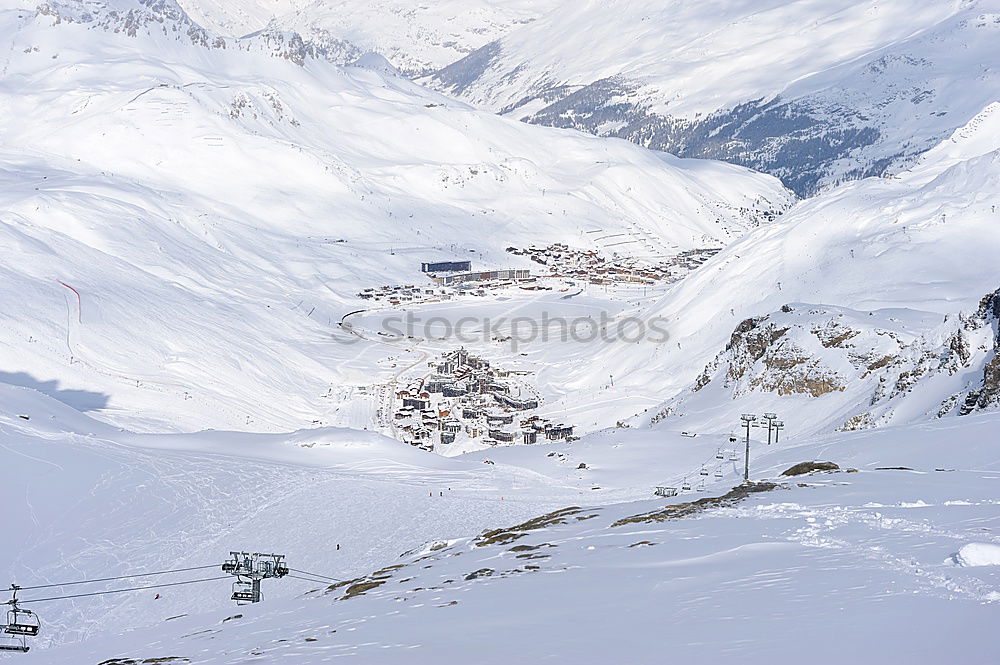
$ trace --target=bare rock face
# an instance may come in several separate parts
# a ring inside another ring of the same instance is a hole
[[[840,468],[836,463],[830,462],[824,462],[812,461],[810,462],[804,462],[796,464],[782,472],[781,476],[796,476],[819,471],[830,471],[839,470]]]
[[[984,297],[976,314],[970,321],[970,325],[977,326],[981,328],[992,327],[993,335],[992,357],[984,364],[982,382],[977,388],[970,390],[960,410],[960,414],[964,415],[1000,405],[1000,355],[998,351],[1000,347],[1000,288],[998,290]]]
[[[846,380],[813,352],[812,346],[830,346],[840,340],[845,340],[859,333],[844,326],[839,331],[832,333],[826,329],[814,331],[811,337],[803,338],[801,329],[793,323],[785,323],[795,317],[791,311],[770,316],[748,319],[741,323],[734,332],[727,347],[725,386],[733,388],[735,395],[761,390],[782,395],[805,394],[815,397],[844,389]]]
[[[975,312],[950,314],[942,322],[938,315],[923,313],[911,318],[892,312],[863,312],[831,306],[787,305],[772,313],[745,319],[735,328],[725,349],[708,364],[689,391],[666,403],[661,413],[676,412],[689,396],[712,387],[736,398],[754,393],[768,393],[780,396],[804,395],[815,398],[841,394],[839,407],[850,414],[837,429],[846,430],[866,429],[886,424],[903,402],[920,403],[928,418],[962,415],[1000,406],[1000,290],[985,296]]]
[[[322,35],[320,41],[305,39],[297,33],[270,27],[238,39],[216,35],[196,24],[175,0],[115,0],[104,4],[67,2],[63,0],[51,0],[38,6],[36,14],[51,17],[54,22],[85,23],[113,33],[118,33],[133,37],[141,35],[158,33],[208,49],[225,49],[230,48],[262,52],[291,61],[301,66],[311,59],[327,60],[339,64],[347,64],[356,61],[363,52],[349,42]]]
[[[729,364],[727,378],[731,381],[736,381],[743,377],[752,365],[764,357],[785,334],[789,328],[777,326],[766,317],[758,317],[745,320],[736,328],[727,347],[727,351],[732,351],[733,360]]]

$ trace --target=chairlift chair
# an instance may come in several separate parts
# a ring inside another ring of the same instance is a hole
[[[681,489],[684,491],[689,491],[691,490],[691,486],[689,482],[688,482],[686,478],[682,484]]]
[[[6,614],[6,623],[3,627],[0,643],[0,651],[28,652],[30,648],[27,643],[27,638],[37,636],[40,629],[40,623],[37,615],[33,611],[17,607],[16,599],[9,602],[10,608]]]
[[[10,635],[29,636],[37,636],[40,628],[40,626],[37,615],[30,610],[18,608],[16,604],[12,604],[12,608],[7,611],[7,621],[3,632]]]
[[[716,459],[721,460],[725,459],[724,458],[723,450],[719,449],[716,455]]]
[[[29,651],[30,647],[27,645],[25,637],[16,638],[14,637],[5,636],[2,638],[6,641],[0,641],[0,652],[18,652],[25,653]]]
[[[709,474],[708,470],[706,468],[702,467],[698,473],[702,476],[708,476]]]
[[[729,453],[729,455],[728,459],[733,462],[738,461],[739,458],[737,452],[734,450]]]
[[[231,600],[241,603],[250,603],[254,602],[253,584],[249,581],[239,580],[233,583],[232,590]]]
[[[724,477],[724,475],[721,469],[716,469],[714,473],[714,477],[717,479],[720,479]]]

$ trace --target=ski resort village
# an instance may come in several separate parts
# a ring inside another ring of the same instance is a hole
[[[997,665],[1000,656],[1000,212],[1000,0],[607,0],[31,0],[0,6],[0,556],[0,665],[205,665],[358,663],[365,665],[655,665],[659,663]]]
[[[572,438],[573,426],[552,422],[533,413],[539,406],[539,400],[528,384],[516,382],[517,376],[530,373],[497,369],[485,360],[461,348],[442,355],[439,363],[431,362],[432,373],[419,379],[394,395],[399,406],[393,412],[393,419],[405,442],[429,450],[455,443],[456,439],[476,440],[484,445],[521,443],[532,444],[541,441],[565,440]]]

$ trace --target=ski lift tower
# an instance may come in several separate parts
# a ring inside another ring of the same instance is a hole
[[[233,585],[233,591],[231,599],[240,604],[260,602],[262,598],[260,587],[261,579],[280,578],[288,574],[289,570],[285,561],[285,555],[277,554],[253,553],[231,551],[231,558],[222,563],[222,570],[237,577],[237,581]]]
[[[746,427],[745,446],[745,456],[744,460],[745,464],[744,469],[744,483],[749,482],[749,465],[750,443],[750,429],[752,426],[756,427],[760,426],[757,423],[758,417],[753,414],[741,414],[741,423]]]
[[[773,426],[778,416],[774,413],[763,413],[763,419],[766,423],[768,428],[768,445],[771,445],[772,439]]]

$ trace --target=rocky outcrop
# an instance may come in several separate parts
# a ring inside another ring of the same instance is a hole
[[[833,471],[841,469],[838,464],[831,462],[819,462],[814,461],[810,462],[803,462],[796,464],[782,472],[781,476],[796,476],[819,471]]]
[[[816,397],[835,391],[843,390],[845,380],[815,356],[788,332],[792,329],[783,313],[775,317],[756,317],[741,322],[734,331],[725,351],[725,385],[732,388],[736,395],[761,390],[781,395],[806,394]],[[704,387],[710,380],[706,369],[695,388]],[[829,336],[825,335],[821,343],[829,343]],[[850,333],[842,333],[845,340],[850,337]]]
[[[288,60],[302,66],[310,59],[328,60],[337,64],[350,64],[364,53],[351,43],[323,35],[321,41],[307,40],[297,33],[271,27],[238,39],[222,37],[214,34],[195,23],[175,0],[121,0],[104,4],[51,0],[38,6],[35,14],[52,18],[55,23],[86,23],[113,33],[136,37],[142,34],[155,34],[172,35],[178,40],[208,49],[223,49],[232,48],[262,52]]]
[[[1000,407],[1000,289],[983,298],[976,312],[951,314],[942,322],[932,314],[863,312],[834,307],[799,305],[782,307],[779,311],[746,319],[735,328],[725,349],[708,364],[693,384],[689,396],[712,387],[733,399],[755,393],[818,398],[841,393],[843,404],[830,406],[834,410],[854,412],[842,421],[841,430],[869,429],[892,421],[893,415],[904,402],[915,402],[927,417],[961,415]],[[682,395],[668,403],[650,422],[655,422],[679,411],[688,397]]]
[[[1000,406],[1000,339],[1000,288],[998,290],[984,297],[977,312],[967,325],[976,326],[980,328],[991,328],[993,333],[993,346],[991,356],[985,363],[980,384],[968,392],[959,412],[962,416],[977,411]]]

